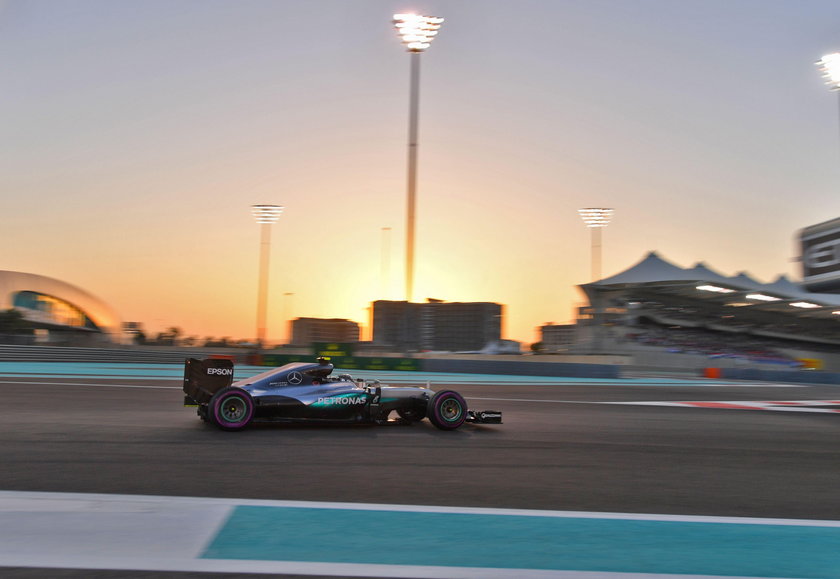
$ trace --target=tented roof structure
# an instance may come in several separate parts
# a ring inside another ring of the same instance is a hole
[[[580,286],[594,305],[599,294],[632,293],[642,291],[646,294],[663,295],[694,301],[701,300],[713,307],[735,306],[755,311],[771,312],[803,318],[819,318],[840,320],[840,295],[807,292],[781,274],[773,283],[765,284],[757,281],[744,271],[732,277],[719,274],[701,261],[691,268],[682,268],[664,259],[656,251],[651,251],[641,261],[624,271],[610,277]]]

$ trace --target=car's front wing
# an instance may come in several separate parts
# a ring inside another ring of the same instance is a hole
[[[502,411],[484,410],[480,411],[474,410],[468,410],[467,415],[466,422],[485,424],[502,424]]]

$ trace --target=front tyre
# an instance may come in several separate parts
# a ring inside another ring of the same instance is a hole
[[[431,423],[436,427],[443,430],[453,430],[458,428],[465,422],[467,415],[467,405],[463,397],[455,391],[440,391],[435,394],[430,401],[428,407],[428,417]]]
[[[218,427],[225,430],[239,430],[246,427],[253,420],[255,405],[254,400],[248,392],[240,388],[234,387],[226,387],[214,394],[208,405],[209,420]]]

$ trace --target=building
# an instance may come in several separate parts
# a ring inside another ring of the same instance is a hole
[[[405,301],[394,301],[378,300],[373,303],[373,319],[372,323],[373,329],[372,342],[376,345],[390,348],[397,351],[420,350],[420,313],[419,304],[410,303]]]
[[[399,351],[478,351],[488,344],[501,340],[502,308],[500,304],[485,302],[448,302],[430,299],[425,303],[380,300],[373,303],[373,342],[378,345],[387,346]]]
[[[26,322],[36,329],[43,342],[58,343],[88,344],[121,342],[123,337],[121,321],[113,310],[105,303],[84,290],[59,280],[34,274],[0,270],[0,310],[14,309],[20,312]]]
[[[307,318],[303,317],[292,320],[292,337],[291,344],[298,346],[308,346],[317,342],[337,342],[346,343],[359,341],[360,331],[358,323],[345,319],[337,319]]]
[[[539,328],[541,336],[540,341],[542,350],[548,352],[555,351],[563,351],[574,347],[577,341],[577,332],[578,326],[574,324],[557,324],[549,323]]]

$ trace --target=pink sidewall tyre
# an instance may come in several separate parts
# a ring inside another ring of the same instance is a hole
[[[436,393],[429,402],[427,414],[431,423],[438,428],[444,430],[453,430],[459,428],[465,421],[467,417],[467,405],[463,397],[456,392],[445,390]]]
[[[248,392],[240,388],[234,387],[226,387],[214,394],[208,405],[208,415],[213,424],[225,430],[240,430],[246,427],[253,419],[255,407],[254,400]]]

